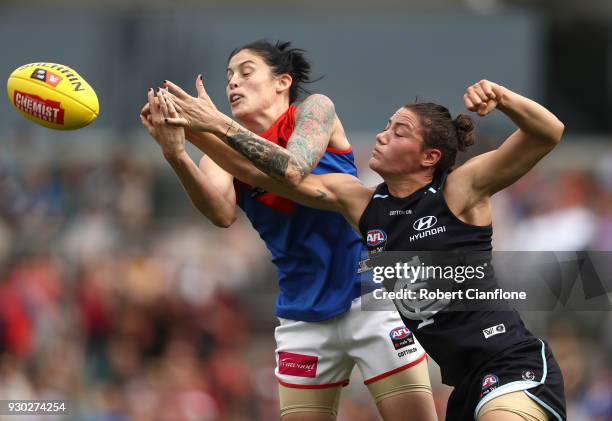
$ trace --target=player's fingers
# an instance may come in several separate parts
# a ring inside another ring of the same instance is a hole
[[[208,95],[205,89],[203,82],[203,77],[200,73],[195,81],[196,89],[196,90],[198,94],[198,98],[208,98]]]
[[[481,82],[480,80],[480,86],[484,93],[488,99],[496,99],[495,94],[492,89],[492,85],[490,81],[486,80],[482,80]]]
[[[469,95],[466,93],[463,98],[464,100],[464,104],[468,110],[473,111],[475,111],[475,108],[473,103],[470,99]]]
[[[153,133],[154,129],[154,127],[149,119],[141,114],[140,117],[142,125],[151,133]]]
[[[173,109],[176,114],[177,115],[170,115],[170,117],[176,117],[184,115],[183,109],[179,104],[179,99],[175,96],[173,95],[169,92],[165,90],[166,91],[162,91],[165,100],[168,107],[169,112],[171,113],[170,109],[170,105],[172,105]]]
[[[497,104],[498,104],[496,100],[489,100],[486,104],[486,106],[484,110],[482,115],[486,115],[488,114],[496,108]]]
[[[182,106],[182,104],[181,104],[175,100],[173,100],[173,104],[175,108],[179,115],[185,115],[187,114],[185,111],[186,107]]]
[[[148,102],[142,107],[140,114],[145,116],[149,114],[150,114],[150,106]]]
[[[480,82],[472,86],[474,91],[478,96],[481,100],[481,101],[485,102],[489,99],[482,87]]]
[[[168,105],[170,95],[167,88],[159,88],[158,86],[156,94],[156,97],[155,97],[159,104],[160,112],[160,121],[164,120],[169,117],[169,113],[170,113]]]
[[[495,95],[495,99],[499,102],[503,97],[504,93],[504,91],[503,87],[495,83],[491,83],[491,88]]]
[[[182,127],[186,127],[188,126],[188,122],[185,118],[179,117],[169,117],[164,119],[165,122],[170,125],[175,126]]]
[[[477,114],[480,116],[484,116],[484,113],[487,107],[487,103],[486,102],[482,102],[477,108]]]
[[[163,89],[162,88],[161,93],[166,101],[166,103],[170,103],[171,102],[175,104],[181,100],[175,95],[167,89]]]
[[[149,108],[153,117],[159,115],[159,110],[158,101],[156,100],[153,88],[149,88],[148,92],[147,92],[149,104]]]
[[[478,107],[482,102],[478,94],[474,91],[474,87],[470,86],[467,90],[467,92],[466,92],[474,106],[474,107]]]
[[[180,117],[177,111],[173,101],[170,99],[169,98],[166,102],[168,111],[168,116],[172,118]]]
[[[170,99],[177,101],[178,99],[178,97],[174,94],[167,88],[162,88],[162,92],[165,96],[167,100]]]
[[[162,116],[167,117],[168,117],[168,109],[165,97],[162,93],[162,89],[158,88],[157,95],[158,100],[160,105],[160,108]]]
[[[177,85],[168,80],[164,80],[164,86],[170,90],[174,95],[180,99],[186,99],[190,97],[190,95]]]

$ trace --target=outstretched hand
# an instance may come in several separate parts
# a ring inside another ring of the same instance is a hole
[[[464,96],[464,104],[468,110],[475,112],[480,116],[486,116],[499,105],[504,95],[504,88],[497,84],[484,79],[468,87]]]
[[[162,92],[162,95],[165,100],[168,113],[173,108],[172,116],[169,114],[165,115],[165,120],[168,124],[181,127],[188,128],[194,131],[210,132],[214,130],[215,124],[219,122],[220,113],[208,95],[203,84],[203,77],[200,75],[196,78],[195,85],[198,97],[194,97],[190,95],[177,85],[169,81],[164,81],[164,85],[169,91]]]
[[[184,130],[180,127],[171,126],[164,121],[165,117],[164,112],[168,115],[176,115],[164,100],[163,94],[164,90],[159,89],[156,95],[152,89],[148,90],[148,101],[141,111],[140,117],[143,125],[160,146],[164,155],[168,159],[172,159],[177,157],[185,150],[185,137]]]

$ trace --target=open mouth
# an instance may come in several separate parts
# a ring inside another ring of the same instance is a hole
[[[238,94],[232,94],[230,97],[230,104],[233,105],[237,104],[239,101],[243,99],[243,96]]]

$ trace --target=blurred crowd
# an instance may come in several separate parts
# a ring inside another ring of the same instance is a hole
[[[273,420],[278,418],[277,388],[274,376],[273,301],[276,288],[268,252],[248,222],[241,218],[229,229],[215,228],[191,206],[170,169],[118,154],[95,164],[60,162],[26,166],[8,157],[0,157],[0,399],[66,399],[71,405],[72,416],[61,418],[94,421],[150,420],[205,421]],[[494,199],[495,247],[507,250],[612,250],[612,158],[601,157],[601,162],[589,169],[556,172],[534,171]],[[612,421],[612,312],[578,314],[541,313],[525,320],[535,319],[533,329],[548,339],[564,372],[571,421]],[[358,379],[345,392],[338,419],[354,421],[378,420],[372,401]],[[434,388],[441,420],[448,391],[434,374]]]

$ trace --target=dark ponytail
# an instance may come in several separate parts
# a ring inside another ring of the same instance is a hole
[[[266,63],[271,67],[272,73],[276,75],[289,74],[292,78],[292,83],[289,92],[289,97],[290,103],[295,102],[301,93],[310,94],[310,92],[301,85],[314,82],[310,78],[311,63],[304,57],[305,50],[297,48],[291,48],[291,43],[278,41],[274,44],[264,40],[260,40],[245,45],[232,51],[228,59],[228,63],[234,55],[243,50],[249,50],[261,56]]]

